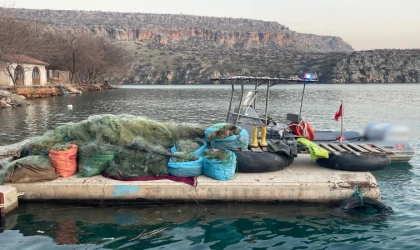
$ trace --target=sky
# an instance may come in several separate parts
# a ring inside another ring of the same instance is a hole
[[[93,10],[127,12],[158,13],[185,14],[226,17],[247,18],[278,22],[297,32],[338,36],[342,38],[357,50],[392,48],[406,49],[411,48],[420,48],[420,0],[115,0],[111,1],[107,0],[0,0],[1,5],[12,4],[19,8],[76,10]]]

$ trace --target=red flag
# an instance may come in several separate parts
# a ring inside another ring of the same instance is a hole
[[[334,118],[337,122],[338,120],[342,115],[343,114],[342,109],[342,104],[341,104],[338,111],[336,113]]]

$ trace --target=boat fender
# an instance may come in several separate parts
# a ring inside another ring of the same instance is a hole
[[[350,211],[357,208],[358,207],[371,207],[377,210],[379,214],[389,213],[393,210],[389,207],[388,207],[379,201],[376,200],[368,197],[363,197],[363,201],[361,204],[361,199],[358,197],[351,197],[342,202],[340,206],[340,209],[346,212]]]
[[[315,161],[321,166],[332,169],[342,170],[349,171],[372,171],[381,170],[390,165],[391,160],[388,156],[384,155],[360,155],[362,156],[354,155],[344,155],[346,154],[338,155],[330,154],[328,159],[320,158]]]
[[[358,207],[370,207],[376,209],[378,214],[389,213],[387,212],[393,211],[388,207],[379,201],[368,197],[364,197],[362,193],[360,191],[358,186],[354,186],[355,191],[351,198],[348,199],[343,202],[340,207],[343,211],[347,212],[352,210]]]
[[[306,120],[303,120],[299,123],[291,123],[289,126],[293,133],[297,135],[298,136],[303,136],[307,139],[310,140],[314,140],[315,136],[314,132],[311,126]]]

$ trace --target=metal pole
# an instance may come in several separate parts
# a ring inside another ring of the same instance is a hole
[[[231,81],[231,86],[232,88],[230,102],[229,107],[226,119],[226,124],[228,121],[231,110],[232,103],[234,94],[234,81]]]
[[[255,111],[256,109],[256,101],[257,97],[256,93],[257,95],[258,80],[257,78],[255,86],[255,94],[254,92],[255,98],[254,97],[253,107]]]
[[[343,138],[343,131],[344,123],[343,125],[344,121],[343,122],[344,118],[344,113],[343,100],[341,100],[341,113],[342,111],[341,120],[341,138]]]
[[[301,103],[299,115],[301,117],[302,108],[303,104],[304,96],[306,84],[306,82],[304,79],[304,85],[301,101]]]
[[[244,81],[242,78],[241,85],[241,94],[240,101],[238,109],[237,116],[235,123],[235,125],[237,125],[240,115],[240,113],[242,105],[243,100],[244,86]]]
[[[265,115],[265,125],[268,125],[268,109],[269,97],[269,93],[270,81],[269,79],[267,85],[266,100]]]

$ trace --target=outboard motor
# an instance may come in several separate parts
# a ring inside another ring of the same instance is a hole
[[[364,134],[365,140],[374,141],[410,141],[410,130],[407,126],[398,124],[382,123],[370,123],[365,129]]]

